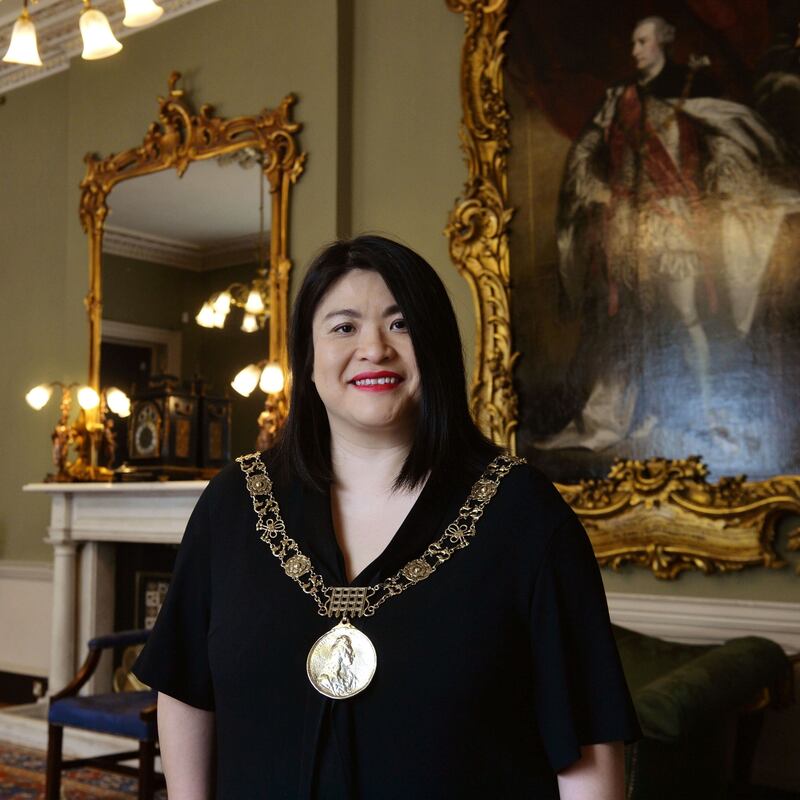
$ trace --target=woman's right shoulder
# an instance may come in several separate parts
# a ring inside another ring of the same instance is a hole
[[[281,485],[286,482],[283,471],[279,466],[274,450],[244,454],[222,468],[209,482],[204,493],[209,501],[215,504],[225,499],[249,499],[246,481],[248,466],[254,464],[256,460],[261,462],[270,478],[276,486]]]

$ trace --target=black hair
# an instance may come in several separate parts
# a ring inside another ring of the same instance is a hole
[[[435,270],[419,255],[404,245],[377,235],[365,235],[328,245],[318,254],[309,267],[295,301],[289,329],[289,364],[292,376],[289,413],[275,451],[277,465],[292,472],[321,491],[332,481],[330,430],[326,410],[311,378],[314,359],[312,323],[316,309],[330,288],[345,274],[356,269],[375,271],[382,277],[402,312],[411,337],[420,378],[420,399],[418,419],[410,451],[395,482],[395,488],[411,488],[420,484],[430,472],[433,478],[447,465],[480,472],[490,458],[501,451],[477,429],[470,415],[467,399],[462,347],[457,322],[447,291]]]

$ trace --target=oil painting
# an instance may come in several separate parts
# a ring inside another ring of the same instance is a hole
[[[702,456],[714,475],[745,473],[754,478],[800,471],[800,153],[800,16],[795,3],[694,0],[683,2],[545,3],[520,0],[509,7],[505,53],[506,95],[511,115],[511,147],[508,159],[509,200],[515,211],[510,225],[511,315],[515,350],[521,353],[514,375],[520,403],[517,449],[557,480],[604,476],[615,458]]]

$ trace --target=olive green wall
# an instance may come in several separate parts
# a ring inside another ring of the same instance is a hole
[[[354,17],[353,100],[352,218],[354,231],[388,232],[420,252],[440,272],[457,310],[468,365],[472,364],[475,321],[469,287],[451,264],[443,229],[466,179],[466,168],[459,147],[458,131],[460,122],[459,63],[464,24],[460,16],[447,10],[444,0],[416,0],[407,3],[396,0],[356,0]]]
[[[75,340],[66,334],[63,298],[66,288],[64,261],[68,188],[65,149],[68,113],[68,75],[61,74],[8,95],[0,110],[0,258],[2,267],[3,311],[0,317],[3,387],[0,397],[0,418],[3,422],[0,468],[0,558],[30,559],[50,557],[49,548],[42,543],[48,518],[48,505],[42,498],[21,493],[24,482],[41,479],[48,470],[50,456],[49,435],[58,413],[54,402],[38,415],[26,405],[23,395],[31,387],[48,379],[72,377],[63,369]]]
[[[291,248],[297,276],[318,246],[333,237],[370,230],[394,234],[417,249],[438,268],[454,301],[471,364],[475,322],[468,287],[449,262],[443,228],[467,174],[458,146],[459,103],[458,78],[463,19],[446,8],[444,0],[223,0],[125,40],[125,49],[112,59],[88,64],[76,59],[69,72],[12,92],[0,112],[0,142],[2,146],[0,219],[7,242],[2,255],[7,285],[11,284],[11,310],[3,320],[9,390],[0,399],[2,418],[11,422],[4,452],[0,509],[0,559],[49,559],[49,549],[41,543],[48,507],[42,498],[22,497],[19,484],[40,478],[48,470],[48,433],[53,416],[51,408],[37,415],[27,409],[20,395],[30,384],[53,377],[85,378],[86,330],[82,301],[86,288],[86,244],[77,219],[77,185],[83,174],[83,154],[91,149],[104,155],[136,144],[156,112],[156,95],[164,93],[169,70],[182,69],[191,99],[215,103],[220,115],[250,114],[292,90],[301,97],[294,116],[305,124],[301,140],[310,160],[292,198]],[[608,590],[791,601],[799,599],[800,580],[787,570],[770,573],[760,570],[710,578],[690,574],[673,583],[658,581],[643,571],[630,569],[618,575],[604,572]],[[24,225],[28,209],[36,216],[35,238],[25,238]],[[29,321],[25,308],[34,291],[38,293],[36,318]]]
[[[49,432],[56,417],[53,403],[37,414],[27,408],[21,395],[35,383],[58,378],[82,382],[86,380],[88,337],[83,300],[87,286],[87,244],[78,220],[78,186],[85,169],[83,158],[89,150],[104,155],[137,145],[157,113],[157,97],[167,91],[166,79],[174,68],[184,72],[183,86],[194,101],[213,103],[221,116],[255,113],[293,91],[300,97],[294,116],[305,124],[301,143],[310,155],[307,171],[293,193],[290,239],[294,264],[303,265],[321,242],[335,237],[339,198],[336,188],[338,142],[337,42],[337,3],[317,0],[222,0],[125,39],[123,52],[110,59],[91,63],[74,58],[69,71],[8,93],[6,105],[0,107],[0,186],[0,222],[3,232],[3,275],[9,301],[2,320],[7,391],[0,396],[0,413],[6,422],[0,488],[0,558],[24,560],[49,559],[52,551],[44,542],[49,506],[45,497],[22,494],[23,483],[41,480],[50,468]]]
[[[181,313],[193,307],[187,305],[187,293],[198,278],[198,273],[123,256],[105,253],[103,257],[103,319],[176,331],[182,328]]]
[[[242,312],[233,310],[234,322],[222,330],[208,330],[197,326],[193,318],[202,304],[211,294],[235,282],[245,282],[252,278],[256,268],[255,264],[242,265],[200,272],[166,266],[115,255],[103,254],[103,319],[180,331],[182,361],[180,377],[187,380],[201,375],[206,382],[207,393],[213,396],[227,395],[231,400],[232,424],[231,450],[232,456],[253,450],[258,432],[257,417],[263,407],[264,396],[257,390],[247,399],[233,391],[229,385],[236,372],[248,364],[266,358],[268,354],[268,336],[265,330],[245,335],[238,327]]]

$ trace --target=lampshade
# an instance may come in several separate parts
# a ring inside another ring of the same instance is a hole
[[[226,317],[230,309],[232,297],[228,291],[224,291],[217,294],[211,301],[211,306],[213,311],[214,317],[213,325],[220,329],[224,327]]]
[[[257,385],[258,385],[261,371],[257,364],[250,364],[239,372],[231,383],[232,388],[240,394],[246,397],[250,396]]]
[[[212,307],[215,312],[227,314],[229,312],[231,303],[231,295],[228,291],[224,291],[217,294],[212,300]]]
[[[248,333],[256,332],[258,329],[258,321],[255,315],[251,313],[246,313],[243,317],[241,328],[242,331]]]
[[[215,317],[214,310],[209,302],[205,302],[195,318],[198,325],[207,328],[213,328]]]
[[[128,27],[140,27],[151,23],[160,18],[164,11],[164,9],[156,4],[153,0],[124,0],[124,4],[126,13],[122,24]]]
[[[29,16],[28,9],[24,8],[22,13],[15,23],[10,43],[6,53],[3,58],[4,62],[36,66],[41,66],[42,62],[39,55],[35,27]]]
[[[107,18],[101,11],[87,6],[80,16],[80,28],[84,46],[82,54],[82,58],[86,60],[95,60],[104,58],[115,54],[122,49],[122,44],[115,38]]]
[[[252,314],[260,314],[264,312],[265,308],[260,292],[254,289],[250,291],[244,308],[247,313]]]
[[[77,399],[80,407],[85,410],[90,410],[97,407],[100,402],[100,398],[97,392],[89,386],[82,386],[77,393]]]
[[[115,387],[111,387],[106,392],[106,401],[109,408],[113,413],[120,417],[126,417],[130,415],[131,405],[129,397],[121,390]]]
[[[276,364],[272,363],[266,365],[262,371],[259,384],[259,388],[264,392],[268,394],[280,392],[284,387],[284,377],[283,370]]]
[[[52,394],[52,386],[45,384],[41,384],[28,391],[25,396],[26,401],[34,410],[39,410],[45,406],[49,400]]]

